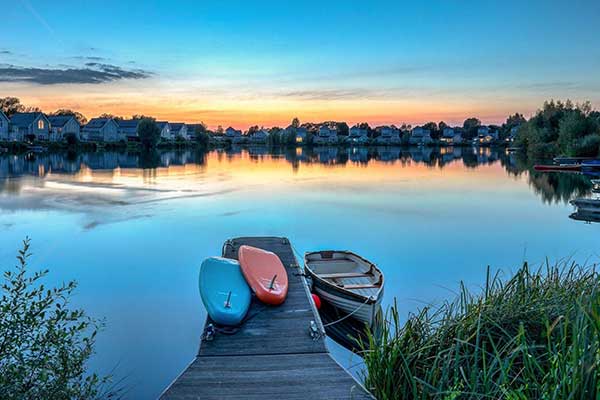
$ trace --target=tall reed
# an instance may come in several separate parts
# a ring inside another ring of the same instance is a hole
[[[462,283],[460,293],[455,300],[435,308],[427,307],[410,316],[404,324],[400,324],[396,301],[388,311],[382,339],[376,340],[374,335],[369,335],[370,342],[363,353],[365,364],[365,384],[378,399],[600,399],[600,284],[595,267],[580,266],[574,263],[563,262],[553,266],[547,264],[532,271],[526,263],[506,282],[498,274],[491,276],[489,272],[485,288],[480,294],[472,294]]]

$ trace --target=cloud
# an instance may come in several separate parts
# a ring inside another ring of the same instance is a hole
[[[73,59],[91,61],[97,62],[100,61],[107,61],[107,59],[103,57],[95,56],[74,56]]]
[[[42,85],[65,84],[98,84],[128,79],[144,79],[154,75],[150,72],[139,69],[127,69],[114,65],[95,62],[88,62],[82,67],[45,68],[25,67],[10,65],[0,65],[0,82],[22,82],[33,83]]]
[[[11,51],[7,50],[0,50],[0,54],[7,55],[12,55],[13,53]]]

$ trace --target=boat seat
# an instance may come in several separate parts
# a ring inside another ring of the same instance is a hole
[[[379,284],[354,284],[352,285],[337,285],[345,289],[349,290],[356,289],[367,289],[380,288],[381,285]]]
[[[367,277],[372,276],[372,273],[366,272],[368,273],[347,272],[349,273],[337,273],[323,274],[319,274],[318,276],[323,279],[328,279],[347,278],[354,278]]]

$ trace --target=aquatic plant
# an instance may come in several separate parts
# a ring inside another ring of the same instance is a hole
[[[366,385],[378,399],[583,399],[600,398],[600,290],[599,277],[594,267],[581,266],[574,263],[562,262],[554,266],[547,264],[533,271],[526,263],[506,282],[497,274],[489,277],[481,294],[472,294],[462,283],[459,297],[436,308],[425,307],[412,316],[401,326],[396,303],[389,309],[382,339],[378,343],[372,334],[368,349],[364,351]]]
[[[47,288],[40,281],[48,274],[48,270],[28,274],[27,263],[30,256],[30,242],[27,238],[17,256],[18,264],[14,270],[4,271],[4,282],[1,287],[2,295],[0,299],[0,398],[7,400],[16,399],[72,399],[111,398],[117,395],[118,391],[104,390],[109,381],[109,377],[101,377],[86,370],[86,364],[93,352],[97,330],[102,326],[99,322],[87,316],[83,310],[70,308],[69,301],[77,284],[73,281],[54,288]]]

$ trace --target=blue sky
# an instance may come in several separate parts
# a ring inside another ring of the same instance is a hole
[[[232,121],[238,124],[282,124],[296,115],[306,120],[325,119],[367,120],[376,123],[421,123],[429,120],[459,122],[472,114],[495,123],[514,111],[530,114],[547,98],[568,98],[600,105],[600,45],[600,1],[554,2],[550,1],[506,2],[469,1],[405,2],[308,1],[298,2],[268,1],[187,2],[177,1],[60,1],[15,0],[4,6],[4,39],[0,44],[0,95],[14,95],[43,108],[78,107],[88,114],[107,112],[127,115],[134,112],[153,113],[160,117],[207,121],[211,125]]]

